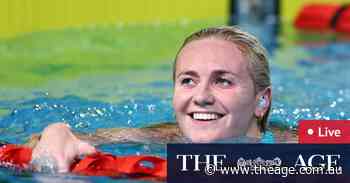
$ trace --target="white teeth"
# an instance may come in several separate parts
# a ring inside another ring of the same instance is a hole
[[[220,117],[216,114],[212,113],[208,114],[210,113],[194,113],[193,116],[194,119],[197,120],[214,120],[219,118]]]

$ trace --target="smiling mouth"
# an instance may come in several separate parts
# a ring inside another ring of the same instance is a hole
[[[219,113],[211,112],[192,112],[194,113],[189,113],[190,117],[195,120],[202,121],[210,121],[219,119],[223,117],[224,115]]]

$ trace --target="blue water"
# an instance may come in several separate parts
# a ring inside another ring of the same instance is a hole
[[[274,124],[286,125],[295,128],[299,119],[323,119],[327,120],[332,119],[350,119],[349,109],[350,99],[350,83],[349,79],[350,75],[348,68],[350,68],[350,54],[348,51],[350,48],[350,43],[330,43],[330,44],[314,46],[302,46],[290,49],[297,54],[304,52],[308,54],[301,58],[294,60],[295,65],[291,66],[287,69],[282,69],[273,65],[272,69],[273,95],[273,101],[274,103],[270,121]],[[293,53],[286,52],[286,60],[289,56],[293,57]],[[275,62],[283,62],[283,60],[275,60]],[[295,51],[297,49],[302,51]]]
[[[166,65],[154,69],[130,72],[126,74],[120,74],[93,76],[82,76],[75,80],[54,82],[33,90],[18,89],[14,90],[1,89],[0,110],[3,111],[0,117],[0,129],[1,139],[13,143],[24,143],[31,134],[40,132],[44,127],[53,122],[66,121],[77,131],[84,132],[93,132],[98,128],[127,127],[142,127],[163,122],[174,122],[173,110],[171,105],[172,93],[171,68],[171,60]],[[273,104],[270,117],[270,124],[285,128],[296,129],[299,119],[350,119],[350,71],[350,43],[329,43],[311,46],[301,45],[280,48],[272,53],[271,70],[273,89]],[[106,181],[113,180],[106,177],[84,177],[69,175],[49,175],[34,173],[19,174],[2,168],[0,172],[0,181],[29,182],[48,182],[85,182]],[[151,144],[119,144],[115,145],[103,145],[98,148],[117,155],[136,154],[150,154],[165,156],[166,152],[164,146]],[[273,142],[273,135],[269,134],[264,137],[264,142]],[[132,180],[123,180],[123,182],[140,182]]]

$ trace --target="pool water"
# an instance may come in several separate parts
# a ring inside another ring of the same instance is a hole
[[[172,62],[170,57],[156,67],[135,70],[127,72],[100,74],[83,74],[70,80],[54,80],[35,88],[0,88],[0,128],[1,140],[13,143],[24,143],[31,134],[40,132],[45,127],[52,122],[65,121],[76,131],[83,132],[93,132],[99,128],[130,127],[143,127],[164,122],[175,122],[171,103],[172,97],[172,90],[171,71]],[[269,123],[282,129],[296,129],[300,119],[350,119],[350,71],[350,43],[330,42],[326,44],[296,45],[282,46],[271,53],[271,72],[273,88],[273,103]],[[0,182],[89,182],[104,181],[143,182],[138,180],[115,180],[105,177],[84,177],[72,175],[51,175],[36,173],[17,173],[3,168],[0,172]],[[118,155],[139,154],[151,154],[166,157],[166,151],[164,145],[150,144],[114,144],[99,146],[101,150]],[[273,133],[269,132],[264,137],[263,142],[274,143]]]

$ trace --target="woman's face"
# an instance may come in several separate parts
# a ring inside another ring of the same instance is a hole
[[[206,38],[188,43],[181,51],[178,56],[175,74],[175,83],[173,103],[177,121],[181,130],[185,136],[194,142],[210,142],[227,138],[246,135],[250,129],[257,126],[253,116],[256,109],[256,99],[253,81],[248,72],[248,64],[241,52],[236,45],[231,42],[214,38]]]

